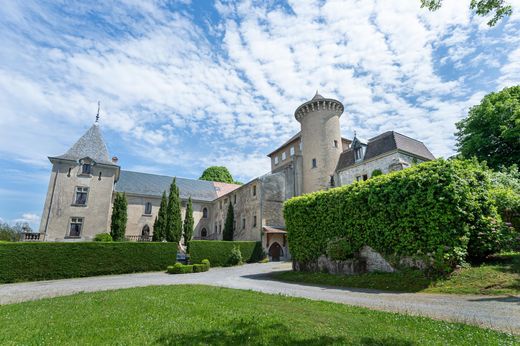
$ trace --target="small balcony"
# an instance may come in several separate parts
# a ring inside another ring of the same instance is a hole
[[[44,234],[40,233],[34,233],[25,232],[21,233],[21,241],[28,242],[32,242],[43,241],[44,239]]]

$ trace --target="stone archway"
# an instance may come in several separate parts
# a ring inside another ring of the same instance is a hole
[[[269,248],[269,255],[271,259],[271,261],[280,261],[280,257],[284,256],[283,255],[283,249],[278,242],[273,242],[271,246]]]

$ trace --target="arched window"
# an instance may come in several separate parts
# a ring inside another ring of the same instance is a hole
[[[207,232],[206,228],[203,228],[201,231],[201,236],[202,238],[206,238],[207,236]]]
[[[203,209],[203,218],[207,218],[208,216],[208,210],[205,206]]]
[[[148,225],[145,225],[142,229],[141,236],[144,237],[149,237],[150,233],[150,229]]]

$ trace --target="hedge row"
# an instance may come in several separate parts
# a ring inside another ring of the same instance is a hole
[[[250,263],[257,262],[261,260],[263,256],[263,252],[261,242],[249,241],[226,241],[204,240],[193,240],[189,242],[190,260],[193,263],[199,263],[204,259],[208,259],[212,266],[222,266],[226,265],[231,254],[231,251],[235,245],[239,247],[244,261]]]
[[[203,259],[201,264],[192,264],[186,265],[178,262],[176,263],[172,266],[168,266],[166,271],[170,274],[178,274],[195,273],[208,271],[210,268],[210,263],[207,259]]]
[[[170,264],[176,262],[177,244],[171,243],[132,243],[128,242],[118,243],[83,242],[75,243],[10,243],[0,244],[0,283],[81,277],[101,275],[164,270]]]
[[[329,242],[345,237],[355,250],[366,244],[390,258],[394,255],[428,258],[434,261],[434,267],[446,270],[470,256],[483,256],[495,250],[499,244],[499,217],[489,195],[490,184],[483,167],[472,161],[446,160],[436,160],[404,170],[338,188],[297,197],[287,201],[284,206],[284,213],[288,234],[288,241],[293,259],[304,262],[314,260],[326,252]]]

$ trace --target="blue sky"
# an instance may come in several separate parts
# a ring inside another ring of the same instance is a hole
[[[197,178],[206,166],[226,165],[238,180],[246,181],[270,170],[266,154],[300,129],[292,114],[298,105],[312,97],[317,88],[324,96],[338,99],[346,106],[341,122],[344,137],[351,137],[355,129],[361,138],[370,138],[386,130],[394,130],[424,141],[436,157],[454,154],[454,124],[487,93],[520,83],[520,0],[510,1],[516,12],[493,28],[486,27],[487,19],[475,16],[469,10],[469,1],[445,1],[441,10],[432,13],[420,8],[420,1],[244,1],[236,2],[143,0],[99,1],[10,1],[0,5],[0,30],[2,41],[0,55],[0,218],[6,222],[27,221],[35,228],[39,223],[51,168],[47,156],[63,154],[94,122],[98,99],[102,103],[101,126],[111,154],[117,156],[123,169]]]

